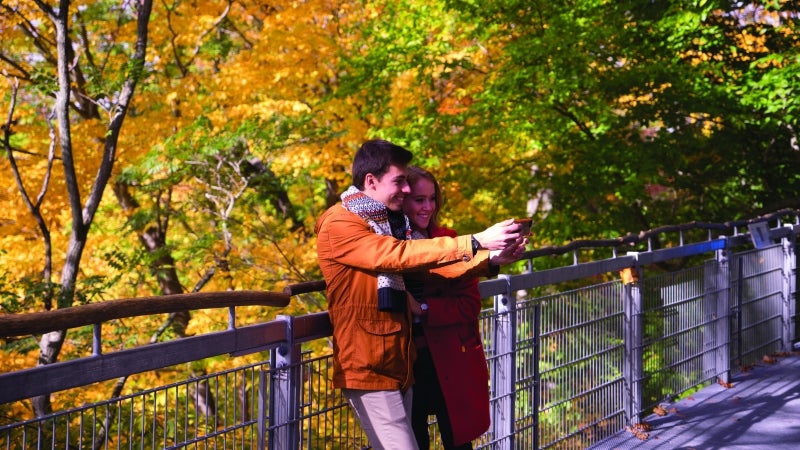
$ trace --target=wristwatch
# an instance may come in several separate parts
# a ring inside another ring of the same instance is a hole
[[[474,236],[473,234],[471,237],[472,250],[473,256],[475,256],[480,248],[480,244]]]

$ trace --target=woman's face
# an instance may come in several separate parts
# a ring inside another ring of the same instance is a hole
[[[413,228],[419,230],[426,230],[437,208],[434,183],[424,178],[420,178],[411,186],[411,193],[405,196],[403,206],[403,211],[408,217]]]

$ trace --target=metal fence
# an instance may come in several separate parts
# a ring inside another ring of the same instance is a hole
[[[494,307],[482,312],[480,323],[490,374],[492,427],[474,443],[475,449],[584,449],[634,424],[656,407],[716,381],[727,382],[732,373],[773,353],[789,350],[796,334],[796,226],[779,225],[771,230],[773,244],[753,249],[748,236],[742,234],[673,247],[515,275],[504,275],[480,283],[483,296],[493,299]],[[268,326],[281,332],[229,331],[248,335],[248,349],[269,350],[271,360],[193,378],[47,416],[0,426],[0,448],[129,449],[175,448],[254,449],[366,449],[369,445],[340,392],[330,388],[332,363],[330,355],[312,357],[303,351],[303,344],[330,335],[326,312],[296,317],[282,316]],[[164,354],[163,343],[140,349],[139,358],[161,358],[165,367],[177,363]],[[1,413],[22,398],[0,387]],[[0,374],[0,384],[25,383],[26,371]],[[203,354],[199,337],[189,337],[182,343],[207,358],[218,354],[210,350]],[[688,267],[664,271],[663,264],[692,261]],[[30,370],[40,380],[47,380],[48,366]],[[71,371],[81,371],[81,360],[69,362]],[[44,392],[61,392],[57,379]]]

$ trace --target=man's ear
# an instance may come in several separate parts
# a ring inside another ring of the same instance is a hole
[[[365,177],[364,184],[365,190],[372,189],[373,189],[375,185],[376,185],[378,180],[377,179],[372,173],[367,173]]]

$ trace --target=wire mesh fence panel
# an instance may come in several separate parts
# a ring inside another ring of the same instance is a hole
[[[153,389],[56,413],[17,424],[13,427],[4,427],[0,433],[0,448],[11,449],[41,448],[62,449],[86,448],[91,449],[107,449],[184,448],[249,449],[256,446],[256,416],[254,408],[256,392],[255,373],[265,366],[261,363],[209,375],[205,375]]]
[[[609,282],[537,299],[542,311],[540,343],[541,347],[540,366],[541,379],[540,386],[541,405],[539,413],[539,443],[529,448],[581,449],[610,435],[624,426],[622,367],[624,354],[623,335],[622,285],[618,282]],[[529,364],[521,367],[521,380],[526,380],[531,370]],[[524,354],[527,345],[523,342],[516,352]],[[526,314],[524,306],[519,312]]]
[[[707,270],[714,270],[714,265],[705,264],[674,272],[646,277],[643,281],[643,318],[644,338],[642,343],[643,373],[643,410],[648,411],[663,401],[668,401],[694,387],[709,381],[717,374],[715,370],[707,371],[704,365],[705,361],[706,344],[715,340],[714,330],[709,326],[714,317],[709,315],[705,306]]]
[[[333,389],[330,382],[332,378],[333,360],[331,354],[312,358],[305,357],[302,363],[304,385],[301,395],[301,407],[302,435],[301,448],[312,450],[321,449],[329,450],[348,449],[354,449],[359,450],[369,448],[367,439],[346,400],[339,389]]]
[[[731,319],[732,340],[734,344],[731,349],[732,353],[731,357],[738,368],[743,368],[762,361],[764,357],[781,350],[783,346],[782,337],[782,329],[784,322],[782,317],[783,299],[782,287],[783,281],[782,265],[783,253],[781,246],[773,246],[767,248],[739,253],[732,260],[732,295],[733,301]]]

